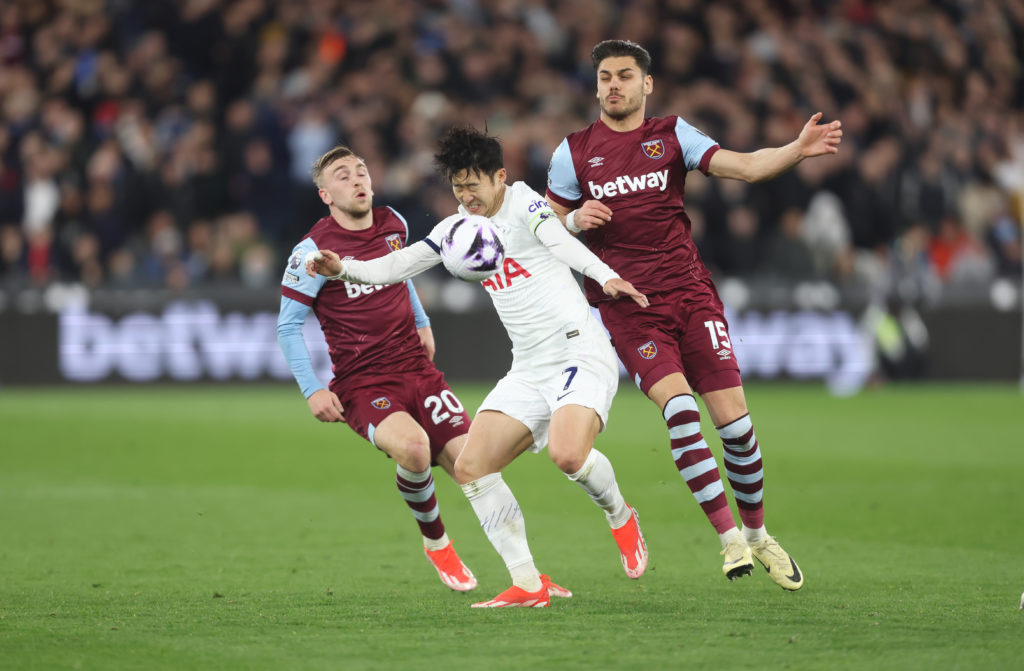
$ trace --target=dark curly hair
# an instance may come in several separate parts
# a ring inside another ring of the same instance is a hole
[[[642,74],[646,76],[651,68],[652,60],[648,51],[636,43],[628,40],[606,40],[596,44],[591,53],[593,67],[597,70],[601,62],[607,58],[614,57],[633,57]]]
[[[440,173],[450,182],[454,176],[464,171],[492,176],[503,167],[503,151],[499,141],[485,132],[471,127],[452,127],[444,134],[439,143],[438,151],[434,156],[435,163]]]

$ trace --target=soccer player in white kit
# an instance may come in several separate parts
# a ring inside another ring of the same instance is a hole
[[[513,343],[513,366],[486,397],[470,427],[467,443],[455,466],[456,476],[481,522],[482,529],[505,562],[514,585],[489,601],[477,603],[473,607],[548,607],[551,596],[571,596],[571,592],[554,584],[535,567],[527,542],[523,517],[514,495],[502,479],[501,471],[525,450],[540,451],[547,444],[549,456],[570,480],[577,482],[606,514],[626,575],[639,579],[647,566],[647,551],[635,511],[621,495],[610,460],[592,446],[598,433],[603,430],[618,382],[618,363],[607,336],[593,315],[570,269],[574,269],[596,281],[611,298],[626,296],[646,307],[647,299],[565,230],[545,200],[522,181],[507,186],[501,147],[496,139],[473,129],[455,128],[442,138],[436,160],[460,203],[458,213],[441,221],[424,240],[371,261],[342,260],[330,250],[320,250],[321,258],[307,260],[307,272],[371,285],[401,282],[441,262],[439,244],[451,226],[470,214],[488,216],[501,233],[506,255],[500,272],[483,282]]]

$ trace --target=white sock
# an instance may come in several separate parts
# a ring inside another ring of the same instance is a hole
[[[720,540],[723,548],[732,540],[735,538],[741,538],[743,537],[739,529],[734,527],[727,531],[719,534]]]
[[[596,449],[592,449],[580,470],[567,476],[571,480],[576,482],[605,513],[611,527],[615,529],[622,527],[629,519],[632,513],[621,494],[617,483],[612,465],[605,455]]]
[[[742,532],[748,543],[752,545],[765,539],[768,535],[765,526],[762,526],[758,528],[750,528],[743,526]]]
[[[445,532],[439,539],[433,539],[423,536],[424,547],[428,550],[435,551],[443,549],[450,543],[450,539]]]
[[[500,473],[492,473],[466,484],[462,488],[478,517],[483,531],[508,568],[514,585],[532,593],[542,588],[542,584],[530,552],[525,531],[525,525],[519,505],[510,489],[503,480]]]

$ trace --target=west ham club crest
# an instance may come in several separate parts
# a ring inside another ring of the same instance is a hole
[[[655,159],[660,159],[664,154],[665,150],[663,142],[661,139],[657,139],[641,143],[641,147],[644,153],[648,158]]]
[[[386,236],[385,240],[388,246],[392,251],[396,251],[402,248],[402,242],[400,234],[396,234],[398,233]]]
[[[389,408],[391,404],[389,399],[386,397],[380,397],[374,400],[370,403],[376,408],[381,410]]]
[[[651,340],[638,347],[637,350],[641,357],[646,360],[653,359],[657,354],[657,347],[654,341]]]

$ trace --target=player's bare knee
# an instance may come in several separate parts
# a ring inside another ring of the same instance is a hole
[[[463,452],[456,461],[454,468],[456,481],[461,484],[464,484],[480,478],[488,474],[483,464],[479,459],[475,459],[471,453],[467,452]]]
[[[586,460],[589,450],[588,446],[570,444],[566,445],[560,444],[553,442],[549,442],[548,451],[550,457],[554,463],[563,473],[570,474],[578,472],[583,466]]]
[[[406,469],[417,472],[421,472],[429,468],[432,462],[429,441],[426,436],[413,436],[397,441],[397,444],[389,453],[392,458]]]

